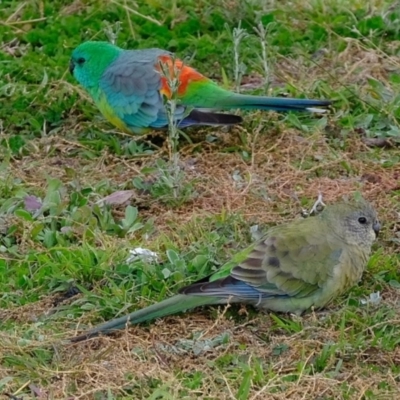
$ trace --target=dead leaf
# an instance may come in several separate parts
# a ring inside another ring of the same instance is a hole
[[[120,190],[122,191],[117,191],[105,197],[97,202],[97,204],[105,203],[106,204],[115,205],[119,205],[123,204],[129,200],[130,200],[133,195],[135,194],[135,190]]]

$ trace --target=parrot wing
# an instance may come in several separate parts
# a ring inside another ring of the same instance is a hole
[[[234,266],[222,267],[222,270],[212,276],[181,289],[180,293],[191,295],[206,295],[232,297],[251,303],[273,297],[294,297],[301,298],[311,296],[320,289],[331,276],[334,268],[340,261],[342,250],[337,246],[331,245],[324,234],[315,224],[317,218],[310,218],[311,223],[303,220],[301,224],[294,223],[290,227],[282,226],[271,229],[263,239],[251,247],[251,251],[247,253],[245,259]],[[296,225],[301,229],[301,233],[296,229]]]
[[[121,120],[130,128],[164,127],[167,123],[167,117],[165,113],[162,96],[160,92],[162,84],[160,73],[155,67],[158,57],[162,55],[168,55],[169,53],[165,51],[157,49],[125,51],[107,68],[102,76],[100,83],[100,88],[106,97],[106,101]],[[175,113],[184,115],[184,108],[178,106]]]

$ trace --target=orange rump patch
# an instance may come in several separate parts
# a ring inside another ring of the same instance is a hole
[[[170,78],[178,77],[180,83],[178,90],[178,95],[180,96],[185,95],[188,84],[194,81],[209,80],[206,77],[194,69],[190,67],[185,65],[181,60],[177,59],[173,60],[170,56],[165,55],[158,57],[159,63],[157,63],[155,67],[161,74],[162,87],[160,91],[162,94],[169,98],[171,97],[171,90],[166,77],[164,75],[168,73]]]

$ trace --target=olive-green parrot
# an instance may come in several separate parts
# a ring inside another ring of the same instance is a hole
[[[373,242],[378,234],[380,227],[376,212],[370,204],[362,199],[330,205],[317,216],[299,220],[272,228],[258,241],[241,253],[242,262],[228,263],[212,275],[181,289],[179,294],[161,302],[99,325],[80,336],[70,339],[75,342],[104,333],[105,334],[124,328],[128,324],[136,324],[205,305],[236,303],[250,304],[260,309],[278,312],[299,314],[312,307],[319,310],[359,281],[366,266]]]

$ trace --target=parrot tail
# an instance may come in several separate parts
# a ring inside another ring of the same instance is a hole
[[[232,114],[217,113],[205,110],[193,109],[189,114],[189,115],[179,122],[179,127],[183,128],[194,125],[206,125],[210,126],[227,125],[233,125],[238,124],[242,122],[242,117]]]
[[[263,110],[271,110],[280,112],[297,111],[301,111],[318,112],[322,113],[328,110],[318,107],[326,107],[332,104],[330,100],[314,100],[293,98],[256,96],[248,95],[234,94],[226,98],[221,97],[221,100],[216,102],[216,107],[220,107],[222,109],[239,108],[245,110],[252,110],[256,109]]]
[[[81,335],[69,339],[69,342],[75,343],[89,338],[98,336],[100,334],[108,334],[124,328],[128,324],[132,325],[181,312],[201,306],[215,304],[222,304],[228,301],[217,297],[187,296],[188,295],[179,294],[163,301],[142,309],[136,311],[124,316],[112,320],[99,325]]]

